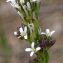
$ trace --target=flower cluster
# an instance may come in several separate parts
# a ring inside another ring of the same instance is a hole
[[[25,25],[26,24],[27,25],[28,24],[30,20],[35,21],[37,21],[37,16],[38,18],[37,14],[39,10],[40,6],[40,0],[8,0],[5,2],[10,2],[11,5],[16,9],[18,14],[19,14],[21,18]]]
[[[56,41],[57,40],[53,40],[51,37],[52,35],[55,31],[50,32],[50,30],[48,29],[46,29],[46,33],[42,32],[40,36],[39,34],[39,38],[35,44],[34,46],[34,42],[32,42],[31,47],[33,48],[29,49],[31,48],[26,48],[25,51],[32,51],[30,55],[31,57],[35,52],[36,54],[36,51],[44,52],[42,51],[47,50],[52,46],[53,46]],[[35,49],[34,47],[35,45]],[[37,51],[37,49],[38,49],[38,50]]]
[[[48,51],[51,46],[53,46],[56,41],[57,40],[52,39],[52,36],[55,31],[50,32],[50,30],[48,29],[46,29],[46,32],[42,32],[38,22],[38,12],[40,8],[40,0],[8,0],[5,2],[10,2],[10,3],[17,11],[17,12],[21,18],[23,23],[22,22],[22,27],[18,27],[17,30],[17,32],[14,32],[14,35],[18,37],[17,38],[21,39],[25,39],[27,41],[31,44],[31,48],[26,48],[25,51],[27,52],[31,52],[30,55],[32,57],[33,57],[35,53],[36,57],[37,55],[36,59],[35,61],[34,59],[35,63],[43,63],[41,62],[45,63],[48,63],[48,60],[49,56],[47,51]],[[46,61],[47,59],[47,62]]]

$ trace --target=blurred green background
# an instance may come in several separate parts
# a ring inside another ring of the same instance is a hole
[[[20,27],[22,22],[18,14],[17,15],[17,11],[8,3],[6,3],[6,0],[0,0],[0,63],[26,63],[29,57],[29,53],[26,53],[25,50],[26,47],[30,47],[29,43],[26,42],[26,41],[18,39],[18,38],[14,36],[13,32],[17,30],[18,29],[16,29],[19,25]],[[56,31],[54,35],[53,34],[53,39],[56,39],[56,41],[55,45],[50,48],[49,52],[50,56],[50,60],[49,63],[63,63],[63,0],[51,0],[53,1],[48,0],[46,3],[45,0],[41,0],[41,7],[39,13],[39,17],[38,15],[39,19],[39,23],[42,30],[43,31],[45,31],[48,27],[51,31],[54,30]]]

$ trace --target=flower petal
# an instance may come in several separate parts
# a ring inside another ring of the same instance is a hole
[[[47,34],[51,32],[50,31],[49,29],[46,29],[46,32]]]
[[[14,32],[14,35],[18,35],[17,32]]]
[[[23,3],[25,3],[25,0],[20,0],[21,5]]]
[[[5,2],[10,2],[8,1],[13,2],[16,0],[8,0]]]
[[[23,31],[22,27],[20,28],[19,29],[20,33],[24,32]]]
[[[32,42],[31,47],[32,48],[34,48],[34,42]]]
[[[31,10],[30,3],[31,2],[27,2],[27,7],[29,11]]]
[[[33,49],[29,48],[26,48],[25,51],[27,52],[29,52]]]
[[[30,2],[35,2],[37,0],[30,0]]]
[[[24,39],[27,39],[27,35],[26,36],[25,34]]]
[[[19,14],[22,19],[23,21],[24,19],[24,18],[22,14],[18,11],[17,13]]]
[[[42,32],[41,34],[47,34],[43,32]]]
[[[16,2],[14,6],[13,4],[13,7],[20,9],[20,7]]]
[[[51,37],[52,35],[55,31],[52,31],[50,35]]]
[[[31,52],[30,55],[32,57],[34,53],[35,52]]]
[[[36,50],[37,51],[41,49],[40,47],[37,47]]]
[[[21,38],[21,36],[16,37],[19,38]]]
[[[24,32],[27,33],[27,27],[25,25],[24,29]]]

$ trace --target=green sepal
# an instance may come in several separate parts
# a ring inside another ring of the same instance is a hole
[[[38,42],[36,41],[40,39],[39,38],[38,29],[36,27],[35,31],[36,29],[35,34],[36,36],[35,41],[36,42]]]
[[[34,10],[34,12],[38,13],[38,12],[40,8],[40,3],[38,6],[37,4]]]

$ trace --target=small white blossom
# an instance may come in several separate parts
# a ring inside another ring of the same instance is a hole
[[[18,35],[17,32],[14,32],[14,35]]]
[[[8,0],[5,2],[9,2],[9,1],[13,3],[16,1],[14,0]]]
[[[30,12],[31,9],[30,2],[27,2],[27,7]]]
[[[23,38],[24,36],[24,39],[27,39],[27,27],[25,25],[24,30],[23,30],[22,26],[20,29],[19,27],[20,34]]]
[[[26,48],[25,51],[27,52],[31,52],[30,55],[32,57],[34,53],[35,53],[41,49],[40,47],[34,48],[34,42],[32,42],[31,47],[32,48]]]
[[[20,0],[21,5],[22,3],[26,3],[25,2],[24,0]]]
[[[14,35],[18,37],[16,38],[21,38],[21,34],[20,36],[17,32],[14,32]]]
[[[27,27],[25,25],[24,27],[20,27],[18,30],[18,32],[14,32],[14,36],[15,35],[19,38],[24,37],[24,39],[25,39],[29,38],[27,36]]]
[[[30,2],[36,2],[36,0],[30,0]]]
[[[46,33],[42,32],[41,34],[46,34],[47,38],[48,37],[50,36],[50,38],[55,31],[50,32],[50,30],[48,29],[46,29]]]
[[[21,8],[20,7],[16,2],[16,0],[8,0],[5,2],[12,2],[10,3],[13,7],[17,8]]]

